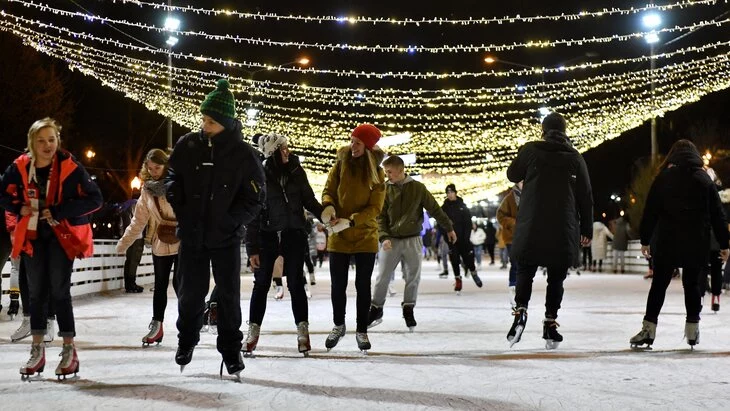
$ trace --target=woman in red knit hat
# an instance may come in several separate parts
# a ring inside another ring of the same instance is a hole
[[[334,327],[325,344],[328,350],[334,347],[345,334],[346,289],[348,282],[349,259],[354,258],[356,270],[355,279],[357,298],[356,341],[360,350],[365,351],[371,348],[367,333],[368,317],[371,300],[371,278],[378,246],[378,225],[376,219],[382,208],[385,196],[384,173],[380,165],[384,157],[383,151],[376,145],[381,136],[380,130],[372,124],[362,124],[352,131],[350,144],[338,150],[336,163],[330,171],[322,197],[322,204],[325,208],[321,215],[323,223],[329,223],[331,232],[327,248],[330,258],[331,293]]]

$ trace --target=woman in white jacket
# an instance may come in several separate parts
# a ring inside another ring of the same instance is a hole
[[[172,208],[166,199],[163,179],[167,173],[168,155],[160,149],[151,149],[146,156],[139,174],[144,183],[141,194],[134,211],[134,215],[130,223],[116,247],[117,253],[124,254],[127,249],[142,233],[147,227],[146,243],[151,243],[155,280],[155,285],[153,299],[153,316],[149,328],[149,332],[142,340],[144,346],[155,343],[161,343],[163,338],[163,327],[164,315],[167,304],[167,292],[169,281],[170,271],[173,270],[173,288],[177,293],[177,256],[180,242],[173,234],[177,224],[175,215]]]
[[[602,271],[602,262],[607,256],[607,239],[613,239],[613,235],[606,226],[606,225],[599,221],[595,221],[593,224],[593,238],[591,244],[591,250],[593,259],[592,264],[591,271]]]
[[[472,230],[470,236],[470,241],[472,244],[474,249],[474,253],[478,267],[481,267],[482,258],[483,250],[484,243],[486,239],[486,234],[484,230],[474,222],[472,224]]]

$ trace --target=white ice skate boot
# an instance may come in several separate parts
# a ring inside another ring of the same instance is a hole
[[[47,321],[46,333],[44,336],[44,341],[45,343],[49,343],[53,341],[56,333],[55,330],[55,317],[51,318],[50,317]]]
[[[30,316],[23,316],[21,324],[15,332],[11,336],[11,341],[16,342],[21,340],[30,336],[31,333]]]
[[[686,322],[685,327],[685,335],[687,342],[690,346],[693,351],[695,345],[699,344],[700,340],[700,336],[699,323],[697,322]]]

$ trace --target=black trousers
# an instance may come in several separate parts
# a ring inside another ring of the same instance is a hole
[[[660,259],[654,258],[653,265],[654,263],[652,282],[647,299],[646,313],[643,320],[649,321],[656,324],[666,296],[666,290],[672,279],[672,275],[676,265]],[[701,309],[701,294],[699,277],[703,267],[701,263],[689,264],[682,266],[682,281],[684,290],[684,294],[687,322],[699,322]]]
[[[173,289],[177,295],[178,286],[177,275],[177,255],[161,256],[152,255],[155,279],[155,287],[153,297],[153,320],[164,321],[164,316],[167,304],[167,293],[171,269],[173,273]]]
[[[710,291],[712,295],[720,295],[722,292],[722,287],[723,277],[722,266],[723,262],[720,258],[720,250],[711,250],[709,253],[709,260],[703,272],[702,281],[700,281],[701,295],[704,295],[708,290],[706,289],[707,283],[706,279],[708,274],[710,277]]]
[[[485,244],[485,246],[489,256],[490,256],[491,264],[494,264],[495,260],[494,261],[495,255],[495,244],[493,243],[491,244]]]
[[[460,277],[460,263],[463,261],[465,268],[470,271],[475,271],[476,269],[474,261],[474,251],[473,247],[468,240],[466,241],[458,241],[454,244],[449,243],[449,257],[455,277]]]
[[[262,324],[267,305],[267,295],[271,284],[275,260],[279,255],[283,256],[284,263],[282,276],[287,277],[287,287],[291,296],[291,306],[295,324],[304,321],[308,321],[308,302],[304,287],[303,266],[304,256],[301,251],[307,240],[306,234],[301,230],[286,230],[281,232],[281,241],[276,232],[261,232],[261,247],[259,257],[261,268],[254,270],[254,285],[250,301],[249,322],[260,325]]]
[[[558,311],[560,308],[564,292],[563,283],[567,275],[568,266],[547,266],[547,283],[545,309],[545,317],[555,319],[558,317]],[[537,265],[518,264],[516,291],[515,301],[517,306],[527,308],[531,297],[533,280],[538,267]]]
[[[371,301],[371,279],[375,261],[375,253],[360,253],[350,254],[335,252],[330,252],[331,297],[333,309],[333,321],[335,325],[345,325],[346,305],[347,301],[346,290],[348,283],[348,274],[350,258],[354,256],[355,264],[356,308],[356,332],[367,332],[368,318]]]
[[[178,289],[178,318],[177,322],[179,345],[185,347],[197,346],[203,321],[203,315],[205,307],[205,298],[208,292],[210,280],[209,266],[212,266],[213,277],[217,286],[217,301],[218,327],[217,348],[222,355],[231,355],[241,350],[243,335],[240,330],[241,322],[240,297],[240,267],[241,263],[240,242],[226,247],[212,249],[191,247],[182,242],[179,250]]]
[[[130,290],[136,286],[136,277],[137,271],[144,249],[144,239],[141,238],[134,241],[130,247],[126,250],[126,257],[124,265],[124,282],[126,290]]]
[[[75,324],[70,289],[73,260],[69,260],[60,244],[49,227],[43,222],[39,227],[37,240],[32,241],[33,249],[33,257],[23,253],[22,258],[25,268],[30,299],[31,333],[35,335],[42,335],[46,333],[49,304],[49,298],[55,309],[59,332],[58,335],[62,337],[75,337]]]

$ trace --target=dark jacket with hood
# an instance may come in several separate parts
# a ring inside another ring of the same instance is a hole
[[[205,247],[210,249],[226,247],[241,241],[243,227],[251,222],[259,213],[265,199],[265,182],[263,169],[256,151],[248,144],[244,142],[241,132],[241,124],[237,121],[233,129],[227,129],[209,139],[202,131],[185,134],[177,143],[169,160],[169,173],[166,179],[167,189],[167,199],[173,208],[178,220],[178,235],[183,245],[196,248]]]
[[[457,198],[453,201],[446,199],[441,207],[453,224],[453,228],[457,236],[457,241],[455,245],[472,247],[469,240],[472,227],[471,214],[469,209],[465,204],[462,198],[457,196]],[[447,232],[447,228],[439,224],[439,229],[444,236]]]
[[[661,171],[654,180],[648,195],[640,227],[642,245],[651,245],[651,254],[656,260],[666,262],[675,267],[689,265],[705,265],[710,247],[710,230],[714,231],[715,237],[723,249],[728,249],[728,233],[726,219],[716,187],[702,167],[703,163],[699,155],[689,151],[675,151],[667,161],[670,166]]]
[[[507,171],[507,178],[514,183],[524,180],[513,240],[511,252],[518,264],[570,267],[578,257],[580,236],[592,238],[592,191],[586,164],[581,154],[574,148],[565,134],[556,130],[549,130],[544,136],[542,141],[529,142],[522,146]]]
[[[264,167],[266,178],[267,195],[265,207],[256,219],[246,226],[246,241],[247,253],[251,255],[258,254],[260,247],[260,238],[259,231],[274,232],[286,230],[300,230],[308,235],[311,230],[311,223],[308,230],[304,212],[304,208],[317,216],[321,215],[323,207],[316,199],[311,186],[297,156],[293,154],[289,154],[289,161],[285,164],[280,164],[278,149],[274,155],[266,160]]]

